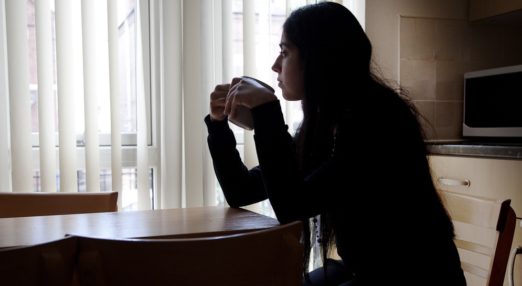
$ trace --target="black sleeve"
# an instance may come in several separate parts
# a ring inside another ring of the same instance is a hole
[[[236,148],[236,141],[233,133],[228,124],[227,120],[221,121],[211,121],[209,114],[205,118],[205,122],[207,126],[208,134],[207,140],[215,172],[228,204],[232,207],[239,207],[255,203],[266,199],[267,197],[263,183],[259,167],[255,167],[250,170],[244,165]]]
[[[255,107],[252,111],[254,119],[255,140],[258,157],[267,193],[278,220],[283,223],[295,220],[301,220],[311,217],[320,213],[325,204],[324,200],[332,194],[339,193],[335,188],[341,173],[337,159],[333,158],[327,161],[313,172],[305,176],[299,170],[296,149],[293,139],[287,130],[278,101]]]

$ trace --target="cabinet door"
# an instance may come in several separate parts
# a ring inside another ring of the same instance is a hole
[[[438,188],[496,199],[511,199],[511,205],[518,217],[522,217],[522,160],[509,160],[445,156],[431,155],[429,159],[434,182]],[[522,286],[522,255],[518,255],[515,271],[515,286]],[[513,243],[513,247],[522,246],[522,227],[519,220],[518,220]],[[504,285],[508,286],[508,278],[506,275]]]

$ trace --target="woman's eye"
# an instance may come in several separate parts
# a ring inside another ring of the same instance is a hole
[[[287,51],[281,50],[280,53],[281,56],[285,57],[287,55]]]

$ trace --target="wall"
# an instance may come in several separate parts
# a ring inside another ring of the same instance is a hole
[[[366,0],[366,31],[374,46],[374,61],[386,78],[400,83],[408,92],[413,101],[425,119],[424,125],[427,137],[432,140],[453,140],[461,138],[463,87],[463,72],[516,64],[522,64],[522,41],[520,24],[493,24],[489,22],[468,22],[468,0]]]

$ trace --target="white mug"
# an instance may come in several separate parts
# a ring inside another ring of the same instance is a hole
[[[244,106],[237,106],[233,112],[228,117],[229,121],[242,128],[248,130],[252,130],[254,126],[253,125],[253,118],[250,109]],[[273,88],[267,84],[257,79],[251,77],[245,76],[241,76],[242,80],[246,81],[255,86],[265,88],[271,91],[272,93],[275,92]]]

